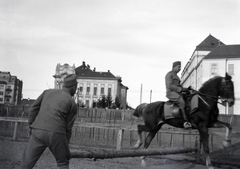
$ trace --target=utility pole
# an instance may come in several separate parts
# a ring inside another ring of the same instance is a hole
[[[140,95],[140,105],[142,102],[142,85],[141,83]]]
[[[150,90],[150,104],[151,102],[152,94],[152,90]]]

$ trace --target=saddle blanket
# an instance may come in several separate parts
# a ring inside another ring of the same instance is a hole
[[[179,109],[178,105],[171,101],[167,101],[164,105],[164,116],[167,121],[167,119],[178,118],[182,118],[182,116],[179,110]],[[191,114],[195,112],[198,108],[198,95],[196,94],[191,98],[190,105],[189,103],[190,110],[187,111],[187,113]]]

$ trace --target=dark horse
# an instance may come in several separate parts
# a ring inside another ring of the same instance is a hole
[[[226,73],[226,76],[224,77],[217,76],[210,79],[203,84],[199,91],[195,91],[198,97],[198,105],[194,112],[191,112],[189,115],[190,122],[192,123],[193,129],[197,129],[199,132],[201,141],[206,157],[206,166],[213,169],[211,162],[209,154],[208,135],[208,128],[217,127],[226,127],[226,133],[225,137],[224,146],[230,146],[230,141],[231,125],[220,121],[218,119],[219,112],[217,104],[219,103],[218,100],[221,99],[223,103],[227,102],[230,107],[234,105],[235,100],[234,93],[234,85],[232,81],[232,77]],[[138,148],[143,144],[142,135],[142,131],[148,132],[147,136],[144,143],[144,148],[147,149],[155,135],[159,131],[163,124],[168,124],[175,127],[183,128],[183,122],[182,118],[174,118],[166,119],[165,117],[164,104],[167,102],[160,101],[148,104],[144,103],[139,105],[134,111],[133,115],[137,117],[142,117],[145,125],[138,125],[138,134],[139,138],[137,142],[134,147]],[[142,159],[142,165],[145,165],[144,156]]]

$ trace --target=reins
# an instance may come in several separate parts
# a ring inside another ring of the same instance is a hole
[[[209,99],[213,101],[218,103],[219,104],[223,105],[224,106],[223,102],[222,104],[223,101],[221,100],[224,100],[220,97],[213,96],[209,95],[196,91],[195,91],[199,96],[199,97],[205,104],[209,104],[200,96],[204,96]],[[217,101],[220,99],[222,102],[221,102]]]

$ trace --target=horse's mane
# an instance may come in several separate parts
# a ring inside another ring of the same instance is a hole
[[[222,77],[220,76],[216,76],[203,83],[200,89],[198,90],[201,91],[212,90],[215,86],[214,87],[213,83],[218,83],[220,79],[221,81]]]

